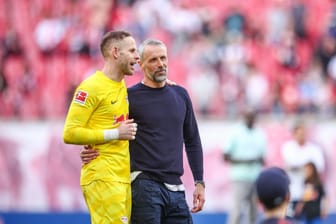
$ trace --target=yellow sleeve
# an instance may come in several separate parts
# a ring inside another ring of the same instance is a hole
[[[66,144],[86,145],[93,144],[99,144],[105,142],[104,137],[104,130],[91,129],[86,126],[94,110],[98,106],[99,102],[98,98],[93,95],[90,95],[90,92],[82,89],[78,88],[75,93],[74,97],[69,108],[64,127],[63,134],[63,139]]]

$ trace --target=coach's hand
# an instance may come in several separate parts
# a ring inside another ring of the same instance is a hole
[[[192,213],[194,213],[198,212],[202,210],[205,202],[205,189],[203,185],[201,184],[197,184],[196,183],[195,188],[193,195],[193,208],[191,210]]]
[[[82,165],[86,165],[87,164],[93,160],[99,155],[98,151],[94,149],[90,146],[85,146],[80,152],[80,157],[82,161]]]

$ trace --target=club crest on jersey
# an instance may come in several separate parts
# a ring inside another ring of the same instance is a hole
[[[78,92],[76,93],[74,101],[80,104],[84,105],[88,96],[88,93],[84,91],[78,90],[80,91],[76,91]]]

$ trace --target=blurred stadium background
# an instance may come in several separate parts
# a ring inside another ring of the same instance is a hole
[[[311,137],[323,147],[327,162],[326,186],[330,200],[330,215],[325,223],[335,223],[336,199],[335,187],[336,183],[336,124],[335,120],[336,86],[336,1],[330,0],[151,0],[0,0],[0,154],[0,224],[23,223],[90,223],[79,185],[80,160],[78,146],[65,145],[62,140],[62,131],[65,114],[75,86],[96,69],[100,69],[102,64],[98,47],[100,39],[105,32],[111,29],[122,29],[130,31],[139,43],[149,37],[162,39],[169,48],[169,78],[188,89],[191,95],[199,123],[204,148],[206,188],[207,201],[204,211],[194,216],[196,224],[210,224],[225,223],[227,209],[230,205],[230,184],[227,177],[228,166],[223,162],[221,150],[232,125],[237,122],[239,112],[245,104],[259,109],[261,126],[266,132],[269,144],[266,161],[268,165],[282,165],[280,150],[281,144],[290,137],[290,126],[298,116],[308,120]],[[184,178],[187,189],[187,196],[190,203],[193,183],[189,168],[186,166]],[[138,71],[133,77],[128,77],[126,81],[129,86],[142,79]]]

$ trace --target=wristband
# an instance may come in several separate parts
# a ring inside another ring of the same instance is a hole
[[[198,184],[202,185],[204,189],[205,187],[205,182],[201,180],[196,180],[195,182],[195,186]]]
[[[114,128],[116,129],[105,130],[104,133],[104,140],[106,141],[113,140],[117,140],[119,137],[119,133],[118,129]]]

